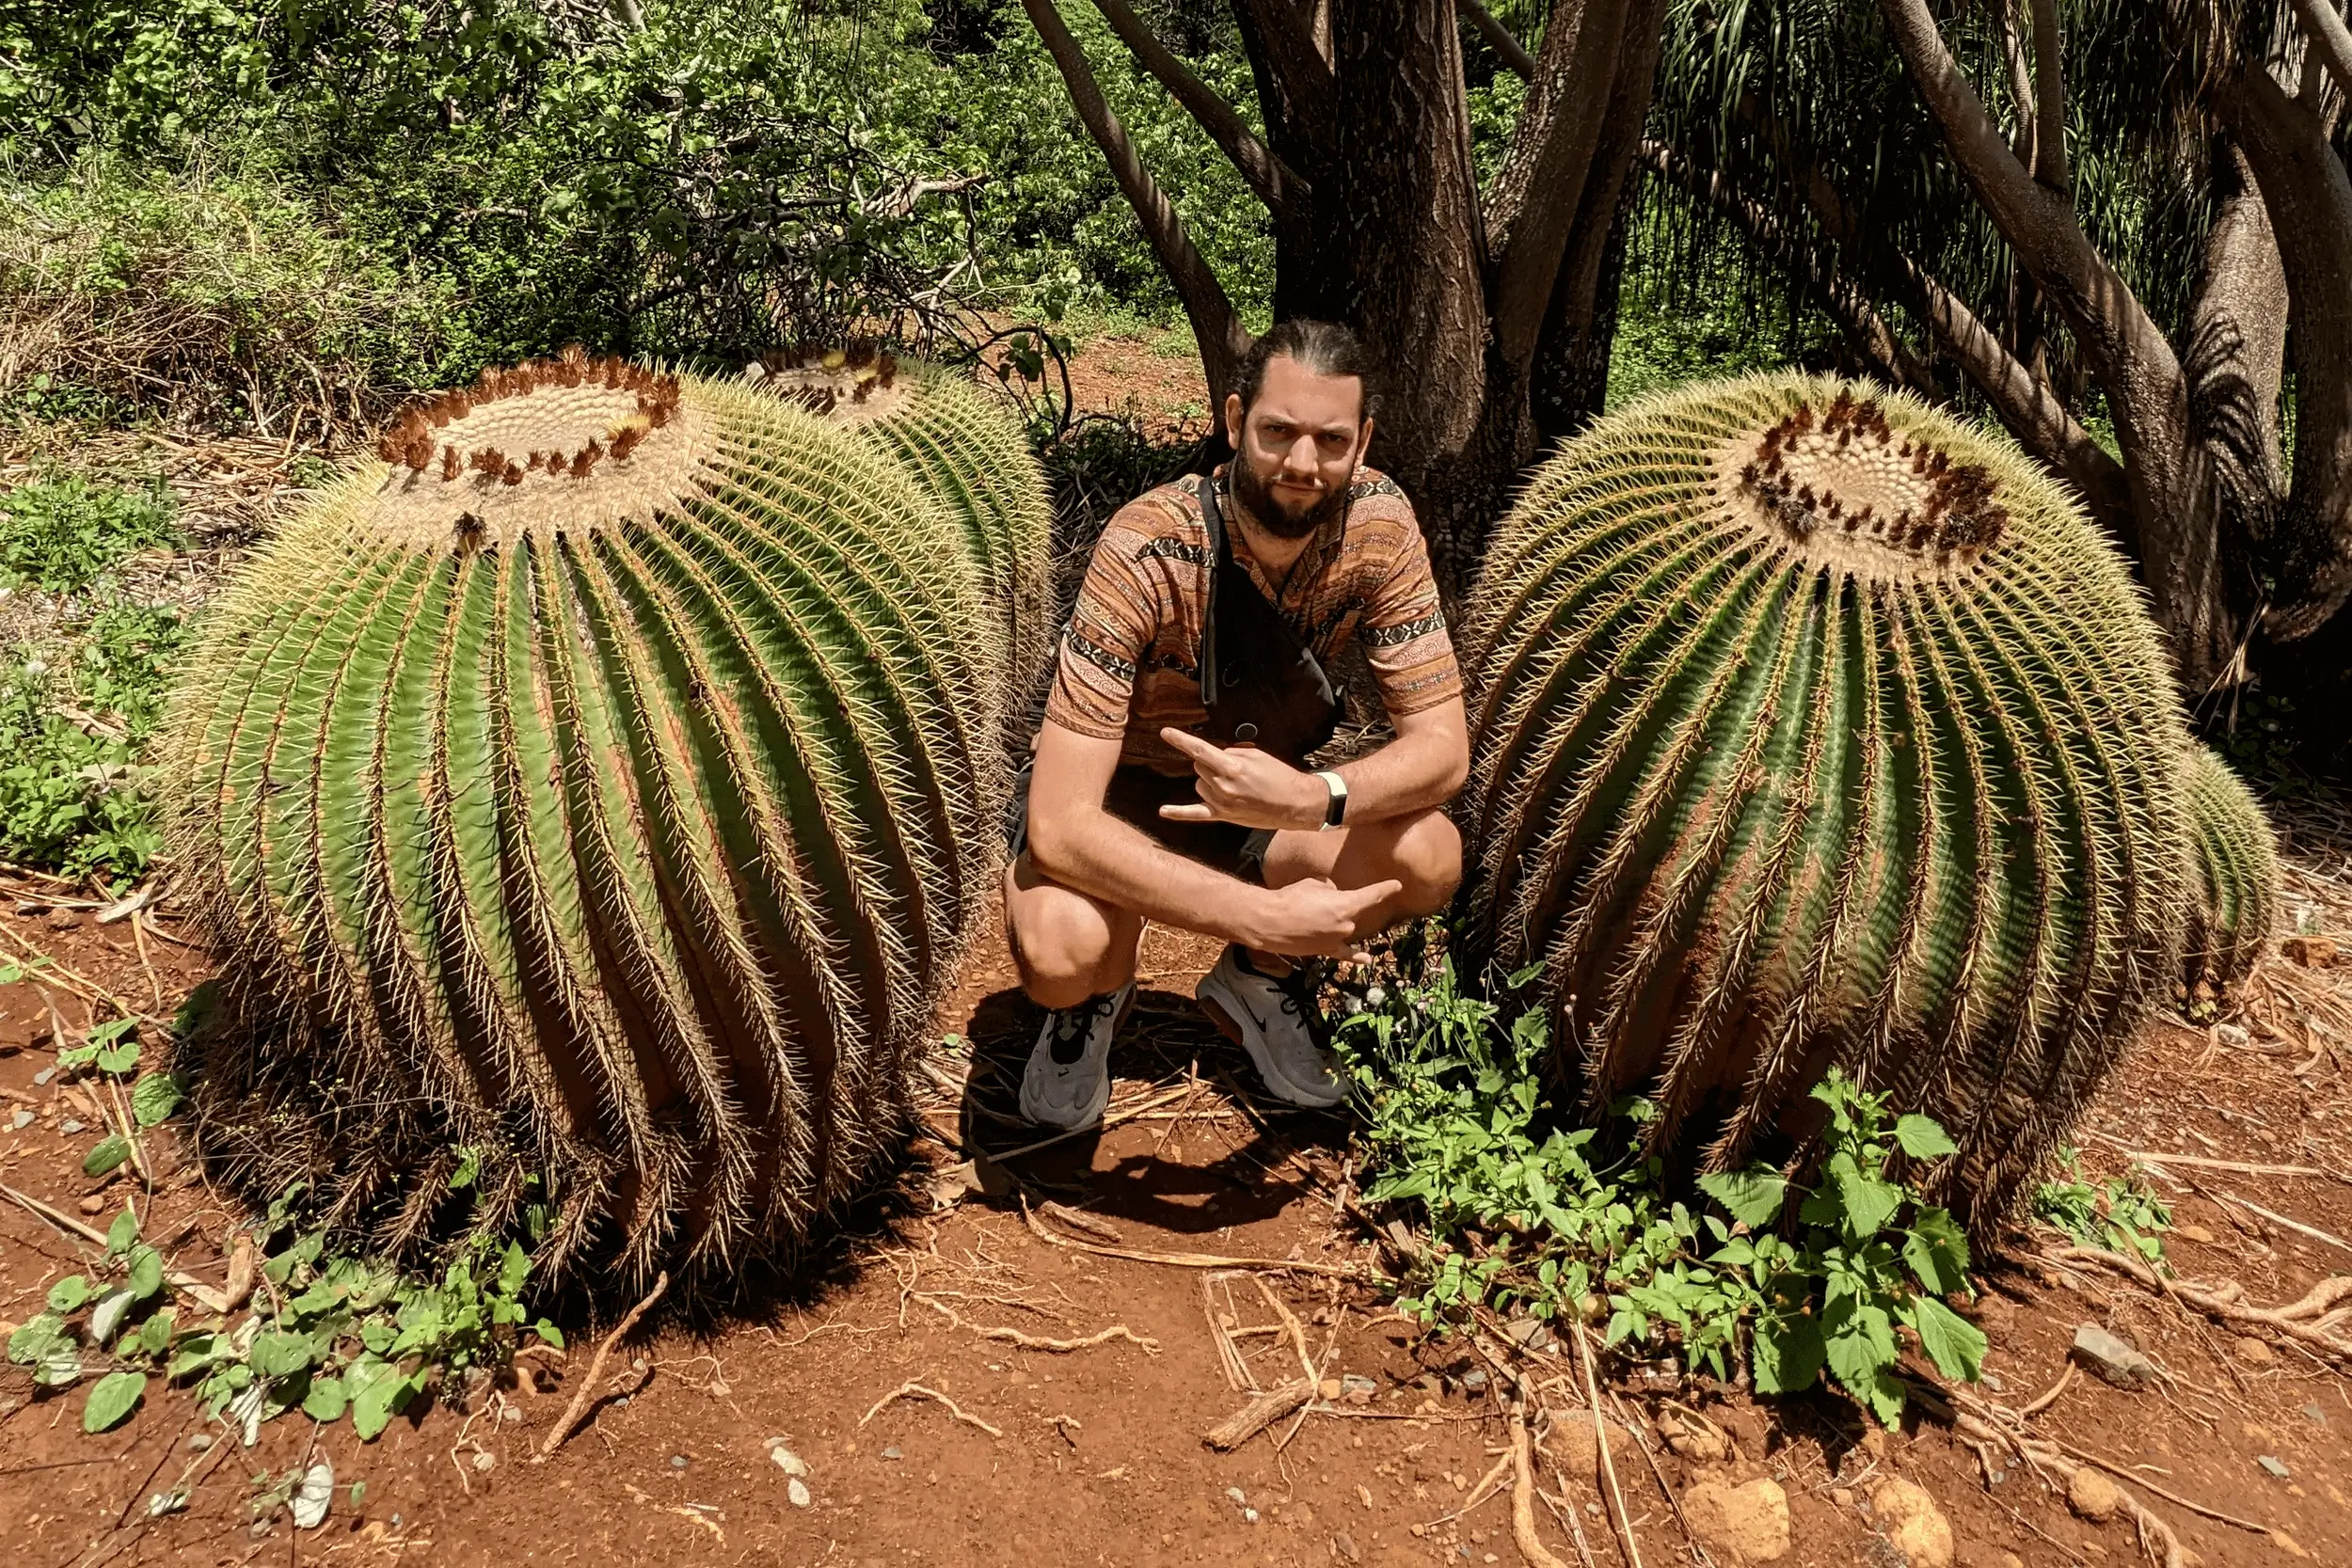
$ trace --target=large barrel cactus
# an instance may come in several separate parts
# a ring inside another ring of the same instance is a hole
[[[176,704],[166,764],[178,812],[174,849],[213,938],[236,1022],[193,1046],[201,1134],[257,1183],[315,1178],[344,1225],[367,1224],[394,1247],[463,1226],[531,1227],[549,1266],[713,1261],[790,1244],[866,1178],[904,1107],[904,1069],[985,897],[1005,784],[998,726],[1007,663],[962,529],[899,470],[811,414],[769,396],[568,351],[433,401],[305,508],[216,602]]]
[[[2184,964],[2192,1009],[2208,1009],[2227,989],[2245,977],[2260,958],[2270,931],[2277,897],[2278,864],[2274,833],[2262,809],[2243,782],[2211,750],[2197,744],[2187,751],[2183,767],[2183,784],[2195,880]]]
[[[1811,1088],[1833,1064],[1944,1122],[1961,1148],[1924,1178],[1979,1225],[1999,1214],[2116,1055],[2121,1031],[2171,981],[2190,892],[2175,771],[2185,735],[2158,640],[2120,560],[2053,481],[2007,444],[1911,400],[1833,380],[1777,375],[1685,388],[1606,418],[1542,467],[1494,540],[1462,640],[1475,689],[1473,769],[1464,806],[1475,863],[1464,895],[1470,948],[1506,971],[1537,962],[1565,1083],[1593,1115],[1628,1093],[1653,1099],[1652,1144],[1687,1168],[1802,1155]]]
[[[886,454],[943,505],[964,531],[968,547],[981,568],[984,592],[1007,640],[1015,698],[1009,717],[1017,726],[1025,720],[1025,703],[1041,673],[1054,628],[1049,565],[1052,512],[1042,471],[1030,451],[1025,436],[1001,404],[968,377],[939,367],[864,348],[816,349],[803,346],[779,352],[751,366],[748,381],[761,389],[800,403]]]

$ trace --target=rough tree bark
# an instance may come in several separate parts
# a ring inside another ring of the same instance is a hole
[[[1396,372],[1372,456],[1415,499],[1445,591],[1457,597],[1474,574],[1488,529],[1540,439],[1597,410],[1595,366],[1613,322],[1598,301],[1616,228],[1655,73],[1662,0],[1559,0],[1533,55],[1471,0],[1458,17],[1454,0],[1232,0],[1266,130],[1262,139],[1153,37],[1123,0],[1094,0],[1123,44],[1210,135],[1269,210],[1276,242],[1275,314],[1320,316],[1354,324]],[[1089,134],[1103,150],[1194,325],[1211,388],[1222,388],[1249,338],[1108,106],[1052,0],[1023,0]],[[1481,193],[1474,167],[1460,42],[1465,16],[1531,87],[1493,191]]]

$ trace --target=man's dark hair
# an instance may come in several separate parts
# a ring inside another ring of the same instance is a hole
[[[1359,335],[1348,325],[1304,318],[1281,321],[1257,339],[1237,367],[1232,390],[1240,398],[1244,419],[1262,387],[1267,363],[1278,356],[1289,357],[1310,373],[1322,376],[1359,378],[1362,388],[1361,419],[1372,419],[1377,414],[1382,389],[1380,367]]]

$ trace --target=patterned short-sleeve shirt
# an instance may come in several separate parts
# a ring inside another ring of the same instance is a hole
[[[1121,761],[1173,774],[1190,772],[1189,763],[1158,736],[1162,726],[1196,732],[1205,721],[1197,660],[1207,603],[1211,559],[1198,486],[1214,482],[1228,518],[1232,515],[1221,470],[1211,481],[1189,475],[1130,502],[1116,514],[1098,541],[1063,641],[1045,718],[1069,730],[1098,738],[1123,738]],[[1341,515],[1323,526],[1295,564],[1278,595],[1235,531],[1234,556],[1326,667],[1353,641],[1360,641],[1392,720],[1460,696],[1461,681],[1423,540],[1410,502],[1391,479],[1366,467],[1359,470]]]

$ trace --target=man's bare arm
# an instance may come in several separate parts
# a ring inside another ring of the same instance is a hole
[[[1381,749],[1336,769],[1348,787],[1346,820],[1350,825],[1377,821],[1444,803],[1459,791],[1468,774],[1469,755],[1464,702],[1458,698],[1392,720],[1396,736]],[[1247,747],[1220,748],[1178,730],[1163,729],[1161,737],[1194,761],[1202,803],[1164,806],[1162,816],[1175,821],[1228,821],[1254,828],[1312,831],[1325,823],[1331,793],[1322,780],[1264,752]]]
[[[1399,893],[1402,884],[1391,880],[1346,892],[1317,878],[1275,890],[1259,887],[1176,854],[1105,809],[1103,802],[1120,752],[1120,739],[1088,736],[1048,721],[1035,752],[1028,811],[1028,851],[1039,870],[1055,881],[1168,925],[1200,930],[1266,952],[1346,956],[1357,950],[1354,933],[1360,916]]]

